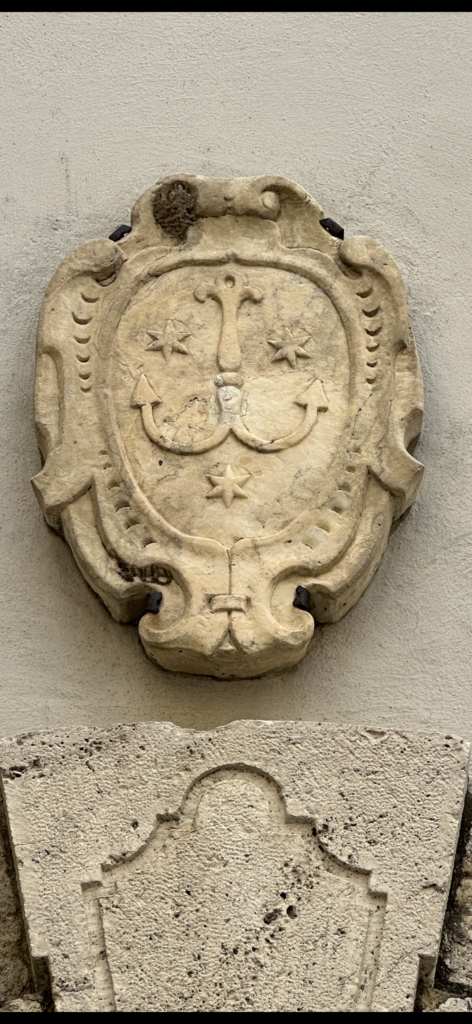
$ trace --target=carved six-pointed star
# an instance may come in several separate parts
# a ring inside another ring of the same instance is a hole
[[[181,343],[191,335],[185,324],[178,320],[168,319],[162,331],[147,330],[146,333],[153,339],[151,343],[146,346],[146,350],[154,350],[161,351],[166,362],[167,362],[174,351],[189,355],[187,347]]]
[[[312,336],[304,330],[299,328],[291,329],[283,327],[283,340],[277,339],[269,339],[267,342],[277,350],[271,362],[283,360],[287,360],[292,368],[296,369],[297,363],[297,357],[311,358],[310,354],[303,349]]]
[[[226,468],[223,476],[208,475],[213,486],[212,490],[207,494],[207,498],[222,498],[226,507],[230,506],[234,498],[247,498],[248,496],[242,489],[242,485],[244,485],[252,474],[246,472],[235,474],[232,466],[228,464]]]

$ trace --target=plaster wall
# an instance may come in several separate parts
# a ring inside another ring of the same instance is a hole
[[[0,386],[1,422],[1,670],[0,735],[63,726],[158,720],[204,729],[239,718],[334,720],[385,727],[450,731],[472,738],[471,626],[472,370],[471,320],[472,228],[470,98],[472,91],[472,16],[468,13],[197,13],[15,12],[1,15],[0,56],[3,123],[0,153],[2,188]],[[395,529],[378,572],[363,598],[341,623],[317,629],[307,658],[288,673],[240,682],[178,676],[161,671],[146,659],[134,628],[116,625],[80,576],[67,545],[44,524],[28,480],[40,468],[33,427],[32,390],[36,320],[44,290],[59,261],[83,240],[106,236],[128,217],[133,200],[160,176],[180,171],[226,176],[279,173],[302,184],[347,231],[375,236],[390,250],[405,276],[425,379],[426,411],[424,434],[415,454],[427,466],[417,505]]]

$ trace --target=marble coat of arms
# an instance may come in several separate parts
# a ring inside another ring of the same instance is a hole
[[[119,622],[138,621],[145,652],[163,668],[222,677],[248,677],[296,663],[305,653],[316,622],[338,621],[360,597],[380,561],[392,522],[413,502],[423,469],[407,450],[421,429],[422,392],[420,371],[408,319],[403,285],[395,262],[378,243],[361,235],[343,240],[332,233],[319,205],[299,186],[280,177],[219,180],[183,175],[162,180],[139,199],[132,212],[132,229],[121,241],[101,240],[80,245],[61,265],[48,288],[40,316],[36,379],[36,424],[45,466],[32,482],[48,523],[66,536],[81,572]]]

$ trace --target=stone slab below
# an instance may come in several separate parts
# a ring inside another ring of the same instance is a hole
[[[241,721],[209,732],[188,731],[163,722],[22,736],[0,744],[4,796],[35,976],[40,979],[48,966],[56,1011],[250,1011],[413,1011],[419,970],[432,972],[438,952],[467,780],[468,745],[456,737],[388,732],[328,724]]]

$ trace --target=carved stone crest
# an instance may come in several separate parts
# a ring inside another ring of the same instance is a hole
[[[165,668],[228,677],[245,677],[296,663],[305,653],[316,621],[337,621],[353,606],[371,579],[385,547],[392,521],[413,502],[423,468],[406,450],[421,428],[422,391],[420,371],[408,319],[403,285],[396,264],[379,244],[363,236],[340,240],[323,227],[321,207],[300,187],[278,176],[224,181],[184,175],[163,180],[141,197],[133,209],[131,232],[118,244],[108,240],[86,243],[75,250],[54,275],[43,303],[39,327],[36,381],[36,424],[45,466],[32,482],[48,523],[66,536],[82,573],[119,622],[139,620],[140,637],[149,656]],[[309,593],[312,614],[293,604],[297,586]],[[147,599],[153,590],[162,593],[158,614],[145,613]]]

